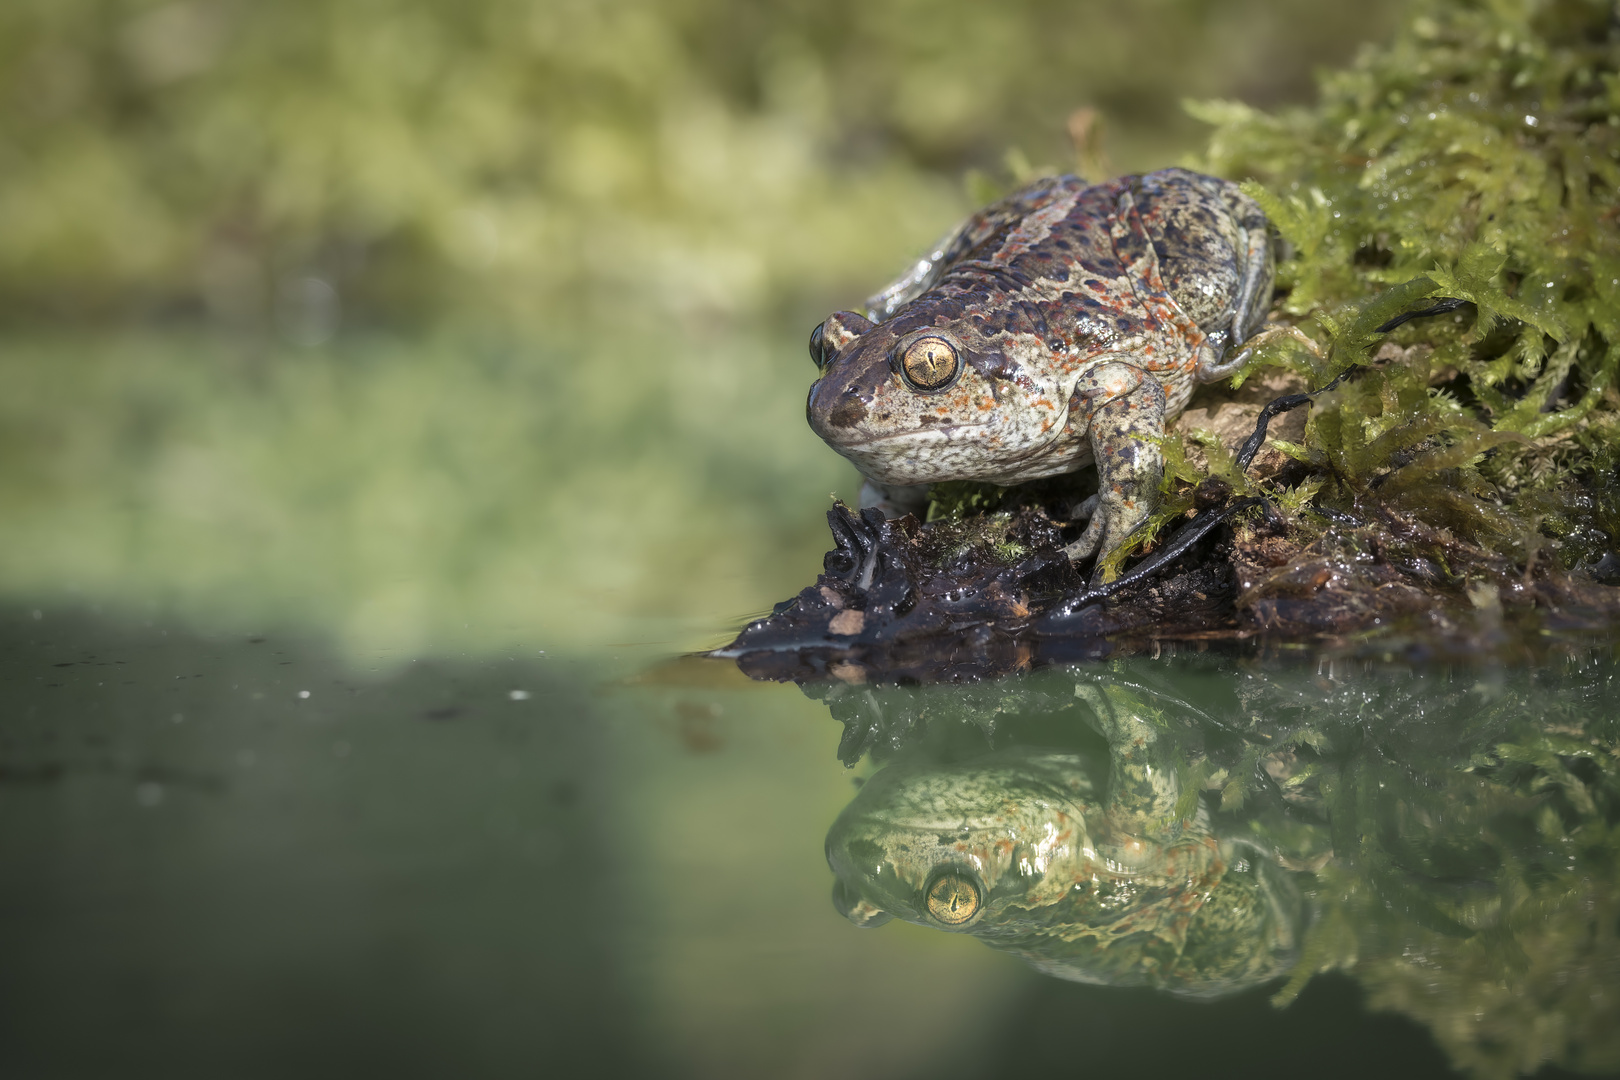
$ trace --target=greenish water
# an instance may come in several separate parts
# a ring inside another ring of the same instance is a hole
[[[1332,813],[1365,812],[1377,827],[1312,885],[1324,961],[1350,972],[1317,977],[1286,1009],[1272,1005],[1276,981],[1212,1003],[1053,980],[968,938],[898,922],[861,931],[834,911],[822,837],[873,765],[849,772],[835,760],[841,731],[824,706],[790,686],[749,684],[712,665],[649,669],[645,651],[453,653],[410,661],[345,652],[291,634],[202,633],[169,620],[10,606],[0,616],[0,675],[7,701],[0,737],[0,854],[8,882],[0,901],[0,1053],[11,1076],[487,1075],[577,1068],[594,1074],[964,1076],[1043,1070],[1246,1075],[1441,1075],[1458,1054],[1492,1076],[1551,1055],[1600,1073],[1614,1069],[1615,905],[1613,668],[1566,666],[1540,678],[1214,665],[1194,657],[1051,672],[974,694],[971,709],[949,690],[884,692],[871,699],[895,718],[930,700],[928,736],[883,758],[968,761],[988,748],[979,725],[993,718],[999,746],[1076,745],[1088,738],[1073,686],[1109,684],[1284,740],[1309,727],[1323,764],[1294,823],[1296,847],[1334,843]],[[1479,755],[1547,733],[1593,749],[1601,769],[1540,767],[1568,790],[1528,775],[1478,783]],[[1461,870],[1431,860],[1481,831],[1499,858]],[[1250,818],[1298,807],[1257,789],[1247,800]],[[1241,760],[1242,739],[1198,741],[1210,760]],[[1321,810],[1329,772],[1362,791]],[[1227,778],[1200,773],[1216,808]]]
[[[1550,1061],[1597,1074],[1616,1069],[1616,744],[1610,660],[1557,656],[1539,673],[1387,670],[1307,658],[1236,662],[1193,654],[1058,670],[979,688],[809,688],[749,682],[725,663],[674,662],[812,581],[827,543],[823,509],[855,479],[798,421],[806,363],[797,337],[725,333],[681,350],[655,338],[572,345],[465,331],[300,349],[251,339],[167,333],[14,337],[4,351],[0,641],[0,1062],[9,1076],[487,1075],[569,1068],[607,1074],[944,1076],[1103,1070],[1223,1075],[1514,1074]],[[1295,972],[1211,1002],[1057,980],[967,937],[904,922],[859,930],[833,906],[827,829],[884,762],[920,769],[1019,747],[1108,754],[1078,703],[1080,685],[1112,686],[1160,716],[1188,810],[1202,804],[1220,829],[1260,829],[1306,902]],[[866,760],[846,770],[848,723],[864,724]]]

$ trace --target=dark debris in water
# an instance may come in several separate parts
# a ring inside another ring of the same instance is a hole
[[[1109,599],[1069,608],[1070,602],[1090,595],[1080,574],[1064,554],[1062,530],[1043,508],[1029,508],[967,524],[952,522],[918,523],[913,516],[886,522],[875,509],[856,514],[840,502],[827,515],[838,547],[825,556],[825,572],[807,589],[749,627],[717,655],[736,657],[745,672],[755,677],[797,681],[966,682],[1027,669],[1039,660],[1091,658],[1111,652],[1110,636],[1149,632],[1172,618],[1193,632],[1224,630],[1233,589],[1230,571],[1214,559],[1194,564],[1173,575],[1118,591]]]
[[[1034,506],[958,520],[884,519],[875,509],[856,513],[840,502],[827,515],[836,544],[815,583],[752,624],[715,655],[735,659],[746,674],[759,679],[856,684],[970,683],[1058,663],[1158,651],[1167,643],[1259,642],[1269,646],[1308,645],[1340,652],[1399,655],[1405,660],[1526,659],[1553,642],[1606,634],[1620,622],[1620,590],[1591,572],[1566,572],[1549,560],[1520,563],[1375,501],[1347,511],[1304,507],[1293,513],[1260,496],[1237,497],[1223,481],[1200,483],[1185,519],[1110,584],[1091,587],[1063,553],[1064,529],[1051,506]]]

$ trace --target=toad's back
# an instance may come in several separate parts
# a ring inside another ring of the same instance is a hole
[[[1266,222],[1257,205],[1231,183],[1179,168],[1092,185],[1074,176],[1045,178],[976,214],[912,274],[868,300],[868,319],[884,323],[910,305],[927,321],[966,316],[990,335],[1040,337],[1055,351],[1079,353],[1079,362],[1102,353],[1129,352],[1170,390],[1172,416],[1184,404],[1202,346],[1221,353],[1230,343],[1239,300],[1261,308],[1244,312],[1246,328],[1261,321],[1269,295],[1241,297],[1252,234],[1264,238]]]

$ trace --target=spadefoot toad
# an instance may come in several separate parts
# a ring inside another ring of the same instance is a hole
[[[814,330],[809,347],[821,373],[809,393],[808,420],[815,431],[867,477],[861,503],[893,515],[922,506],[928,483],[973,479],[1008,485],[1098,466],[1099,494],[1075,510],[1091,520],[1068,554],[1076,559],[1111,551],[1152,513],[1160,495],[1164,425],[1183,409],[1195,385],[1233,374],[1247,354],[1230,355],[1264,321],[1272,292],[1273,256],[1267,221],[1259,206],[1232,183],[1177,168],[1090,185],[1073,175],[1041,179],[974,215],[903,277],[869,300],[866,315],[838,311]]]

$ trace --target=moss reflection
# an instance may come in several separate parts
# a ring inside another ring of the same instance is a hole
[[[959,688],[814,688],[883,764],[833,826],[827,842],[839,909],[862,926],[894,917],[975,936],[1061,977],[1111,985],[1151,985],[1186,996],[1211,997],[1277,979],[1276,1003],[1288,1004],[1315,973],[1342,968],[1361,982],[1373,1007],[1401,1011],[1426,1024],[1457,1065],[1478,1076],[1506,1077],[1550,1063],[1597,1073],[1620,1066],[1613,978],[1620,954],[1620,723],[1608,705],[1620,676],[1612,657],[1573,657],[1540,672],[1396,671],[1325,662],[1315,670],[1130,662],[1049,672],[964,695]],[[933,895],[941,874],[964,877],[977,910],[941,918]]]

